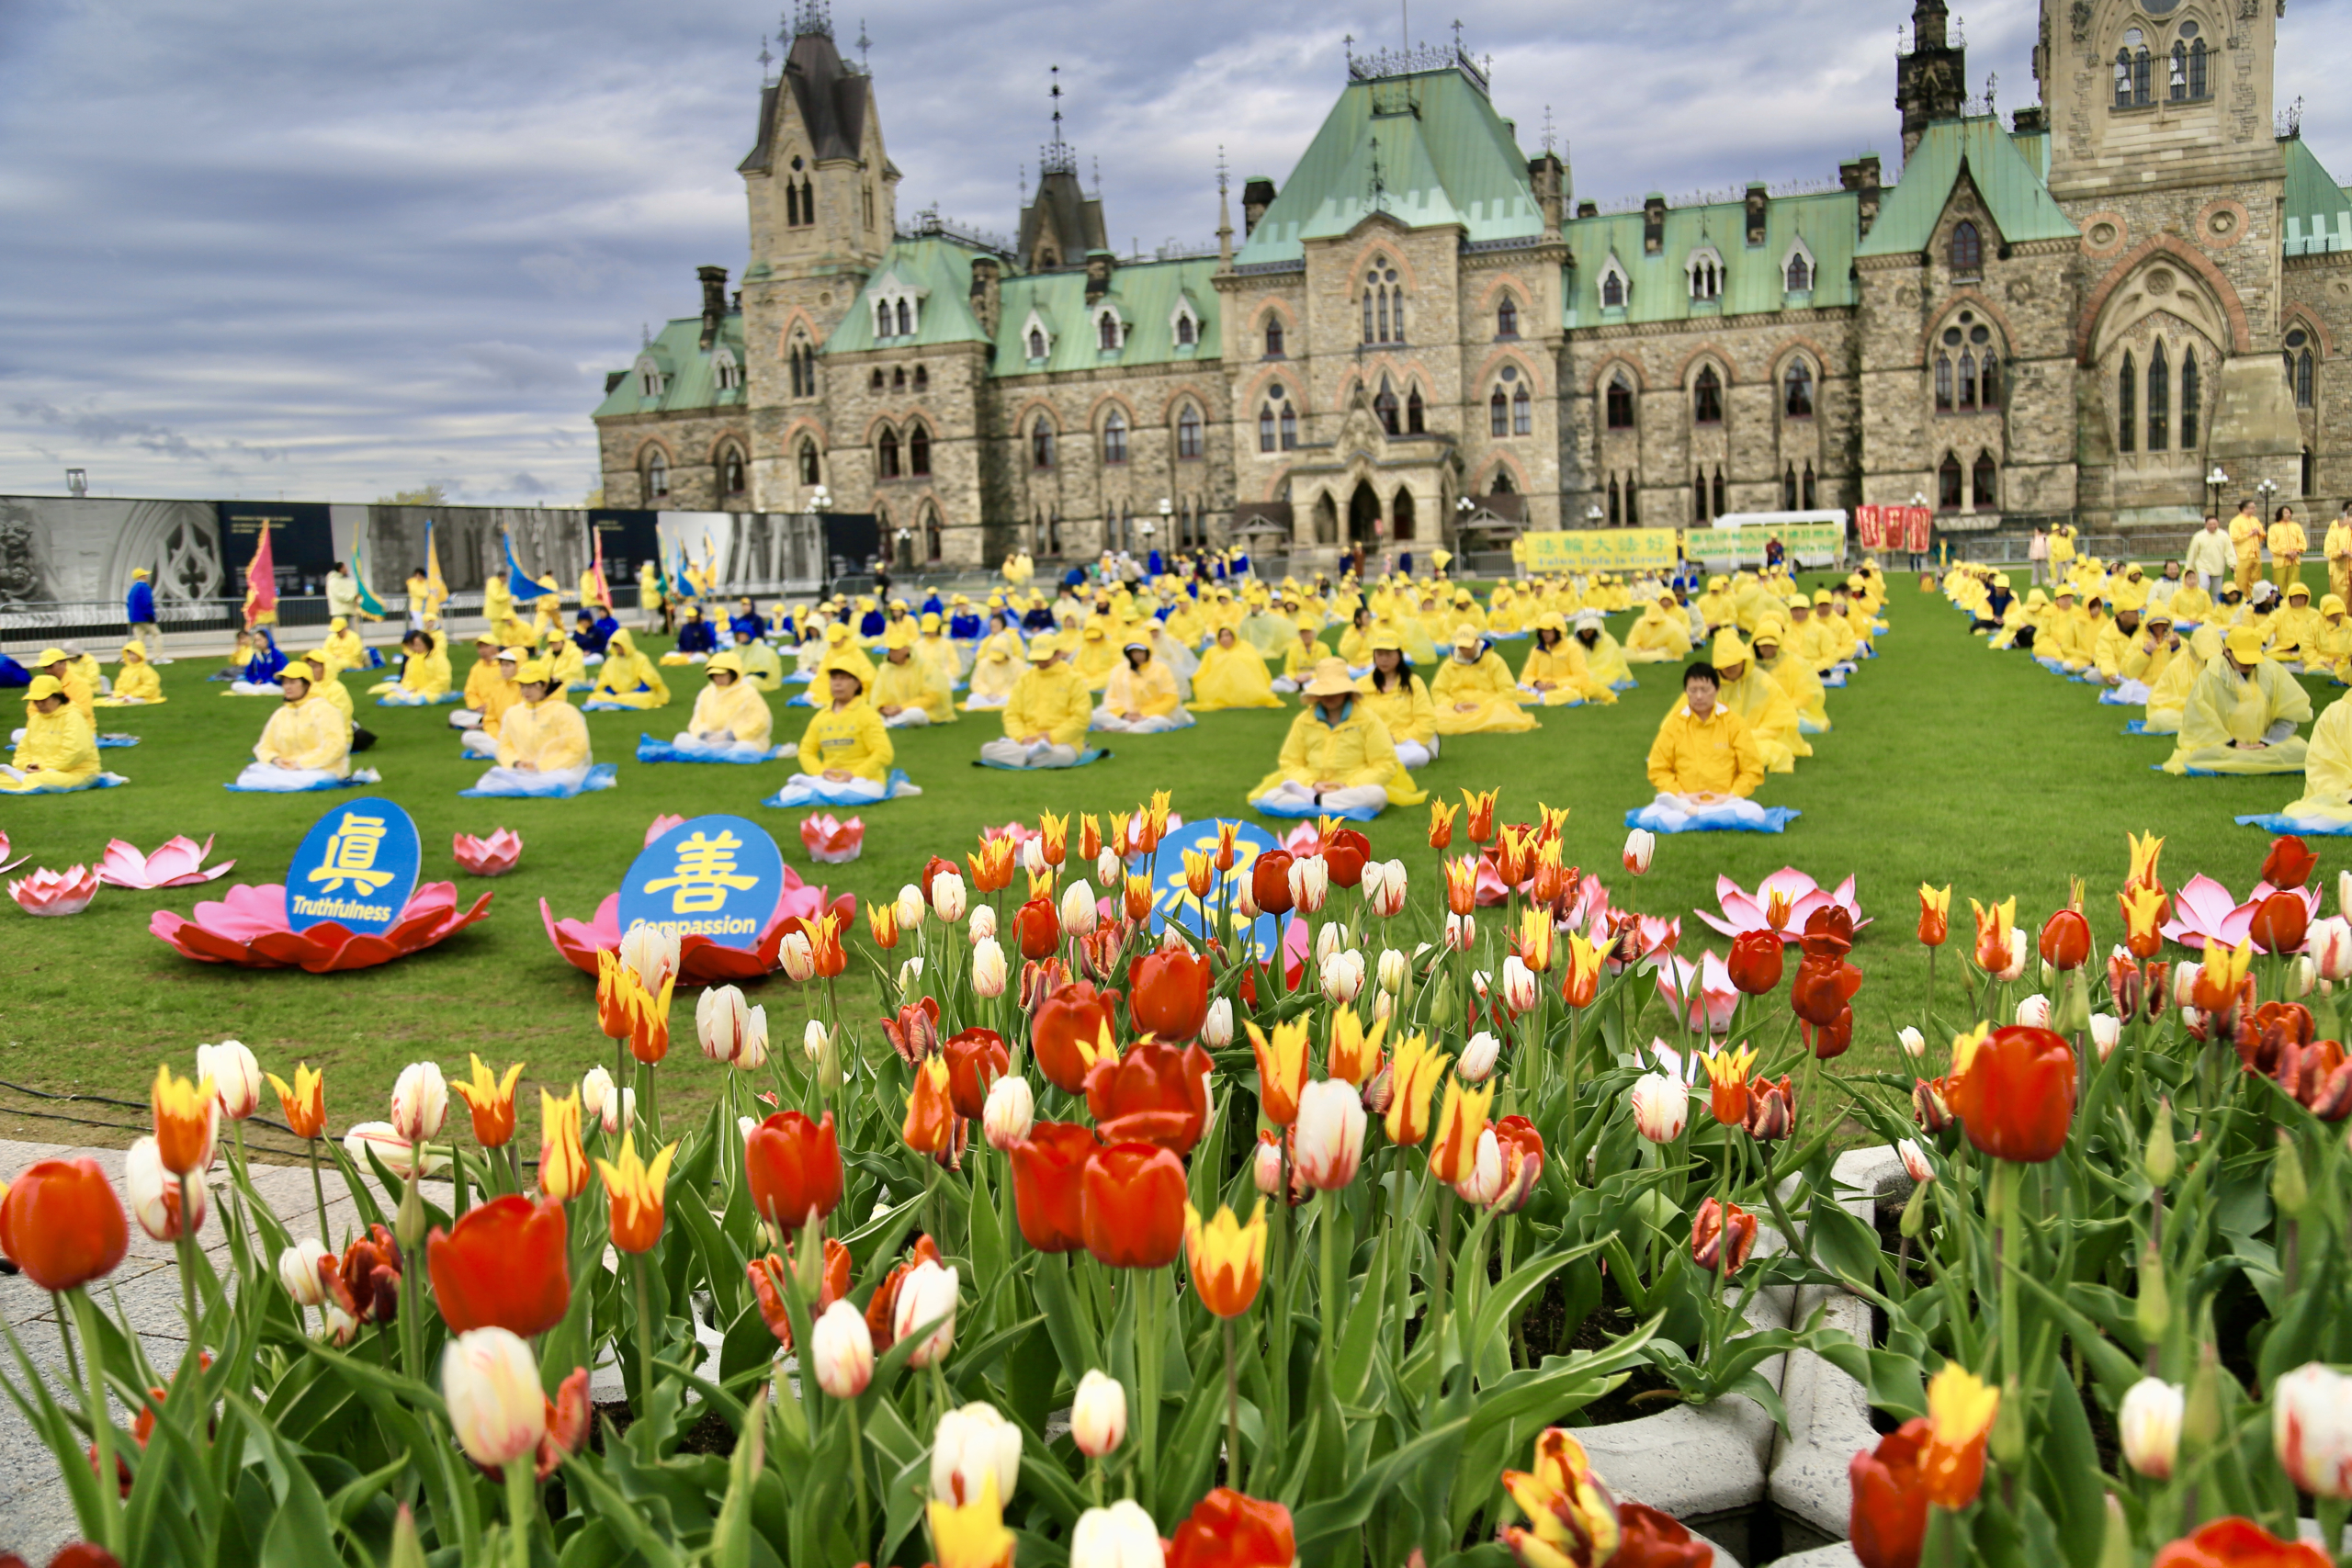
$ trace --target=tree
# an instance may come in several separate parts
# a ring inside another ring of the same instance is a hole
[[[376,504],[411,506],[435,506],[448,504],[448,499],[445,486],[437,481],[431,481],[419,488],[398,491],[378,498]]]

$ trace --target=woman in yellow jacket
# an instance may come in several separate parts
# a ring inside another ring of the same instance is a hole
[[[865,696],[866,684],[854,663],[837,656],[819,675],[829,694],[828,705],[811,718],[797,744],[798,769],[779,794],[763,804],[786,807],[816,804],[868,804],[881,801],[892,793],[891,773],[896,751],[886,727]],[[920,795],[920,791],[901,782],[897,793]]]
[[[338,671],[368,668],[370,660],[367,646],[358,635],[350,629],[346,617],[335,616],[331,619],[329,634],[314,656],[314,662],[319,655],[332,661]]]
[[[1768,615],[1756,627],[1752,649],[1758,668],[1782,690],[1798,712],[1800,735],[1813,735],[1827,731],[1832,726],[1826,709],[1826,692],[1816,672],[1787,648],[1788,635],[1778,619]]]
[[[1132,632],[1122,649],[1123,663],[1108,682],[1102,704],[1095,708],[1090,724],[1093,730],[1130,734],[1155,734],[1195,725],[1197,719],[1182,706],[1176,673],[1158,657],[1147,633]]]
[[[730,650],[713,656],[705,666],[707,685],[698,695],[686,730],[674,737],[675,747],[697,751],[744,747],[764,754],[772,745],[773,717],[763,694],[747,680],[740,657]]]
[[[1526,658],[1518,682],[1518,702],[1526,706],[1574,706],[1589,702],[1614,703],[1616,694],[1591,676],[1582,646],[1574,642],[1566,634],[1565,618],[1556,612],[1547,612],[1537,620],[1532,645]]]
[[[1687,660],[1690,651],[1688,617],[1668,591],[1660,589],[1647,603],[1641,616],[1630,629],[1622,648],[1628,664],[1673,662]]]
[[[1094,706],[1084,678],[1065,659],[1062,635],[1042,634],[1033,639],[1028,649],[1031,667],[1017,683],[1002,713],[1003,736],[981,745],[981,761],[989,766],[1012,769],[1054,769],[1078,765]]]
[[[917,654],[913,639],[901,626],[887,633],[885,660],[877,671],[871,695],[872,705],[888,728],[916,728],[956,722],[957,716],[946,683]]]
[[[503,716],[495,755],[497,765],[484,773],[469,794],[563,795],[577,793],[588,781],[593,765],[590,736],[583,717],[567,700],[548,660],[534,658],[517,669],[519,700]]]
[[[1281,699],[1273,694],[1265,659],[1229,626],[1219,626],[1214,644],[1203,653],[1199,671],[1193,676],[1193,700],[1187,705],[1197,714],[1234,708],[1282,706]]]
[[[1754,667],[1750,651],[1736,631],[1728,628],[1717,634],[1711,650],[1711,660],[1717,672],[1719,704],[1746,721],[1768,773],[1792,773],[1796,757],[1812,753],[1802,735],[1797,709],[1780,686]]]
[[[402,639],[404,660],[398,681],[379,682],[368,690],[379,696],[379,705],[412,706],[430,705],[447,700],[453,674],[439,633],[426,628],[409,631]],[[495,671],[494,659],[490,667]]]
[[[2339,829],[2352,823],[2352,697],[2338,698],[2323,712],[2314,725],[2306,753],[2303,795],[2281,812],[2296,829],[2307,831]]]
[[[1442,736],[1478,733],[1517,733],[1539,728],[1534,716],[1519,706],[1519,690],[1502,660],[1488,648],[1481,632],[1466,625],[1453,635],[1452,655],[1442,662],[1431,685],[1437,732]]]
[[[1091,692],[1101,692],[1106,687],[1113,672],[1121,663],[1117,649],[1112,642],[1106,616],[1098,615],[1090,620],[1080,634],[1074,666]]]
[[[2312,717],[2310,700],[2301,683],[2264,654],[2262,634],[2251,626],[2238,626],[2224,637],[2222,653],[2205,666],[2189,690],[2174,753],[2162,767],[2177,777],[2190,772],[2235,774],[2290,773],[2303,771],[2309,743],[2295,731]]]
[[[102,774],[95,734],[88,718],[69,701],[62,682],[45,673],[33,679],[26,696],[27,720],[9,765],[0,767],[0,793],[23,794],[64,793],[90,786]]]
[[[1018,632],[1012,627],[1007,614],[1001,610],[992,613],[989,621],[991,629],[978,646],[963,710],[968,712],[1003,708],[1025,665],[1025,650]]]
[[[282,793],[303,791],[349,778],[352,723],[320,689],[318,668],[300,660],[290,662],[278,675],[283,697],[253,750],[256,761],[247,766],[230,787],[243,791]]]
[[[1290,694],[1298,693],[1324,659],[1330,656],[1330,650],[1320,642],[1317,626],[1302,621],[1294,638],[1283,652],[1281,674],[1271,682],[1271,689],[1278,694]]]
[[[1426,798],[1399,761],[1387,728],[1370,711],[1342,660],[1328,657],[1310,675],[1304,691],[1306,707],[1293,722],[1281,751],[1277,767],[1250,793],[1250,806],[1267,814],[1299,817],[1324,814],[1367,819],[1391,805],[1414,805]]]
[[[632,635],[624,629],[614,633],[607,644],[606,657],[583,710],[588,712],[650,709],[668,705],[672,696],[655,664],[636,649]]]
[[[1356,682],[1367,712],[1380,719],[1387,728],[1401,764],[1409,770],[1425,765],[1438,755],[1440,749],[1434,704],[1428,686],[1406,657],[1399,637],[1392,631],[1382,631],[1372,637],[1371,670]]]
[[[142,644],[135,639],[122,645],[119,663],[110,694],[107,696],[94,699],[94,706],[154,705],[165,702],[159,672],[148,660]]]

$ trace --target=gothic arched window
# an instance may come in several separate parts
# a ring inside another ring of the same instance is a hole
[[[1261,406],[1259,421],[1259,440],[1261,453],[1270,453],[1277,450],[1277,422],[1273,405],[1270,403]]]
[[[1516,338],[1519,334],[1518,310],[1513,298],[1506,293],[1502,299],[1497,311],[1497,336],[1503,338]]]
[[[2158,340],[2152,348],[2147,374],[2146,404],[2146,449],[2151,453],[2167,450],[2170,443],[2171,389],[2168,357],[2164,341]]]
[[[1498,386],[1494,389],[1489,400],[1489,415],[1490,437],[1503,437],[1509,434],[1509,401],[1503,389]]]
[[[1712,366],[1702,367],[1693,385],[1693,421],[1700,424],[1720,424],[1723,421],[1722,384],[1718,374]]]
[[[1950,260],[1952,272],[1957,276],[1969,276],[1981,273],[1983,261],[1983,246],[1980,232],[1972,221],[1962,220],[1954,228],[1950,247]]]
[[[1107,465],[1125,464],[1127,460],[1127,423],[1123,413],[1114,409],[1107,416],[1102,434],[1102,460]]]
[[[907,448],[909,473],[914,477],[928,477],[931,472],[931,442],[926,427],[917,423],[910,433]]]
[[[1633,390],[1623,372],[1613,376],[1605,394],[1605,420],[1607,428],[1612,430],[1629,430],[1634,428],[1635,417]]]
[[[1284,356],[1284,333],[1280,317],[1269,316],[1264,333],[1264,354],[1266,358],[1281,358]]]
[[[799,460],[800,480],[804,486],[813,486],[820,483],[820,468],[818,450],[813,441],[804,439],[799,445]]]
[[[1180,460],[1197,459],[1203,456],[1203,423],[1200,411],[1188,401],[1180,411],[1177,423],[1177,457]]]
[[[1516,436],[1532,434],[1532,399],[1525,386],[1521,385],[1514,393],[1512,399],[1512,414],[1513,433]]]
[[[2127,351],[2123,356],[2118,376],[2117,391],[2118,401],[2117,415],[2118,449],[2127,454],[2136,451],[2137,400],[2137,376],[2133,355]]]
[[[900,451],[899,440],[895,432],[886,428],[880,437],[877,448],[877,478],[888,479],[899,478],[900,470]]]
[[[1814,390],[1813,377],[1808,364],[1803,358],[1792,361],[1784,375],[1783,383],[1784,417],[1794,419],[1810,418],[1814,412]]]

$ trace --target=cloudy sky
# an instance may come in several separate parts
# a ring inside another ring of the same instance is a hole
[[[696,264],[746,265],[739,161],[753,139],[762,32],[780,26],[763,0],[0,0],[0,492],[57,493],[67,465],[87,468],[95,493],[356,501],[435,480],[466,502],[573,503],[597,480],[590,411],[647,324],[697,310]],[[1331,0],[1204,0],[1161,6],[839,0],[845,53],[865,26],[905,221],[922,207],[1001,232],[1016,225],[1016,174],[1045,138],[1046,68],[1062,66],[1069,141],[1100,168],[1108,220],[1119,245],[1211,240],[1219,145],[1236,173],[1285,176],[1343,81],[1342,39],[1440,39],[1458,13],[1471,51],[1492,53],[1496,99],[1533,151],[1548,108],[1583,197],[1828,178],[1841,156],[1896,147],[1891,71],[1901,0],[1498,0],[1457,13]],[[2279,101],[2307,96],[2306,135],[2340,177],[2352,177],[2352,107],[2323,89],[2352,66],[2352,0],[2296,0],[2286,20]],[[1962,0],[1973,85],[1996,72],[2005,109],[2030,101],[2030,0]]]

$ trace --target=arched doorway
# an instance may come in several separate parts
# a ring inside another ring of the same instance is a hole
[[[1338,525],[1336,506],[1330,494],[1327,491],[1317,497],[1315,511],[1315,537],[1317,544],[1329,545],[1337,542]]]
[[[1359,480],[1349,503],[1348,542],[1374,542],[1381,513],[1379,499],[1368,480]]]
[[[1391,504],[1394,538],[1398,541],[1410,541],[1416,537],[1416,509],[1413,496],[1409,489],[1399,488]]]

